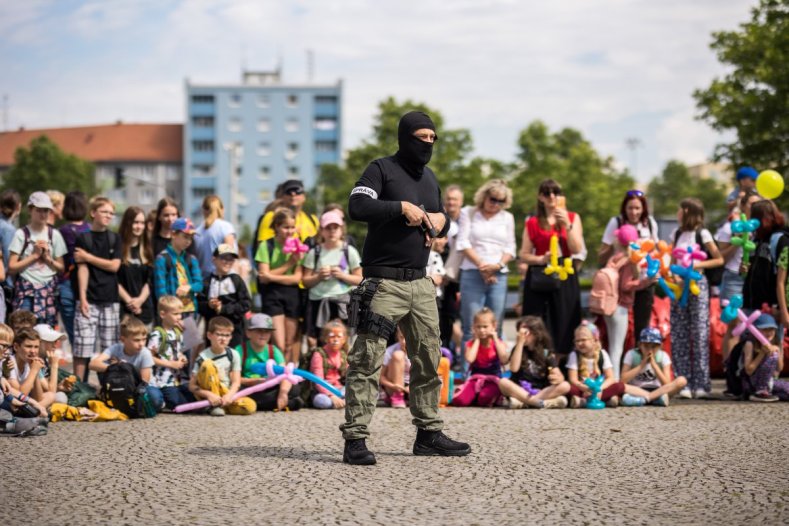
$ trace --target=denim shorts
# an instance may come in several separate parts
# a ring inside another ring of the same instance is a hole
[[[743,291],[744,279],[738,272],[734,272],[728,269],[724,269],[720,289],[720,300],[731,300],[732,297],[736,295],[742,295]]]

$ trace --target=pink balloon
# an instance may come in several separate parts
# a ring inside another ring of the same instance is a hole
[[[737,313],[738,318],[741,323],[731,332],[735,336],[739,336],[747,329],[762,345],[766,346],[771,345],[769,341],[753,324],[759,317],[762,313],[758,310],[754,311],[751,315],[746,317],[743,311],[740,308]]]

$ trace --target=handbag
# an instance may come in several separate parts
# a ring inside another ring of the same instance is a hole
[[[551,292],[558,291],[561,286],[561,282],[557,274],[547,275],[545,273],[546,265],[530,265],[528,270],[529,274],[528,285],[528,290],[536,292]]]

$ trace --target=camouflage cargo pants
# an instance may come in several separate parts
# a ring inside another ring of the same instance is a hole
[[[433,431],[442,430],[443,423],[438,414],[438,406],[441,381],[437,374],[437,369],[441,355],[440,349],[439,324],[434,285],[429,276],[415,281],[383,280],[371,301],[370,311],[390,319],[399,325],[405,336],[408,356],[411,362],[410,377],[410,406],[413,424],[418,428]],[[340,426],[345,440],[365,438],[369,436],[368,426],[371,420],[377,403],[379,388],[379,378],[387,342],[383,337],[369,333],[359,333],[348,358],[349,364],[346,380],[346,392],[345,423]]]

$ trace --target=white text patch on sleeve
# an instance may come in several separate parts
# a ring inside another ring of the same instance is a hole
[[[352,196],[356,194],[361,194],[366,195],[373,199],[378,199],[378,193],[374,190],[368,187],[358,186],[360,187],[355,187],[352,191],[350,195]]]

